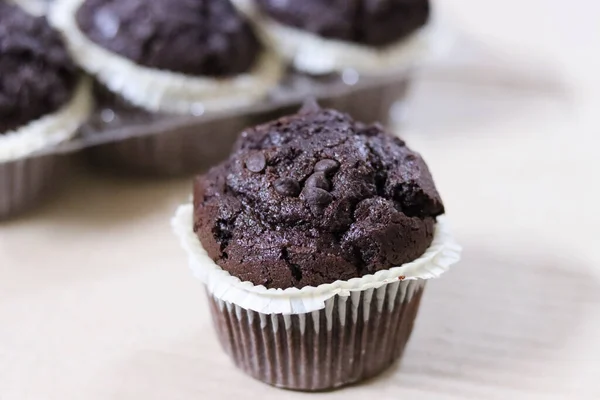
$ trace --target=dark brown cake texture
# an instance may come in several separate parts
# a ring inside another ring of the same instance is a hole
[[[0,0],[0,134],[16,129],[47,114],[57,111],[60,107],[68,102],[73,93],[77,79],[76,69],[69,57],[59,34],[52,29],[44,18],[32,16],[15,6]]]
[[[241,135],[229,159],[196,179],[194,187],[194,230],[210,257],[225,270],[243,280],[271,288],[280,288],[312,286],[359,277],[415,260],[422,255],[432,242],[436,217],[445,211],[429,171],[420,155],[410,150],[402,140],[389,134],[378,124],[368,126],[354,121],[347,115],[334,110],[322,109],[314,104],[306,106],[297,114],[246,130]]]
[[[285,1],[277,0],[256,0],[262,11],[278,22],[310,32],[326,38],[342,40],[372,46],[384,46],[402,39],[426,24],[429,18],[430,10],[429,0],[344,0],[340,1],[324,0]]]
[[[86,0],[78,11],[76,17],[79,27],[92,41],[105,48],[144,66],[192,75],[221,76],[235,75],[246,72],[251,69],[261,49],[260,44],[249,24],[228,0]]]

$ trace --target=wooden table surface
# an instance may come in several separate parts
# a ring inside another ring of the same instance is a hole
[[[505,1],[445,0],[440,4],[464,30],[449,58],[421,72],[410,102],[402,110],[402,136],[425,156],[435,176],[459,241],[464,245],[464,260],[445,276],[429,285],[414,334],[402,362],[371,382],[335,392],[309,395],[278,390],[254,381],[235,369],[220,349],[213,332],[202,288],[187,270],[186,259],[168,226],[176,205],[188,199],[190,179],[153,182],[103,176],[85,171],[77,172],[60,195],[36,211],[0,227],[0,400],[81,400],[302,399],[364,399],[600,399],[600,193],[598,189],[600,84],[597,75],[600,8],[595,1]]]

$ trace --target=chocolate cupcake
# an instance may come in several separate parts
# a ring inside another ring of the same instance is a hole
[[[313,106],[305,107],[297,114],[246,130],[241,135],[229,159],[195,180],[193,205],[182,206],[173,221],[174,227],[190,257],[192,269],[206,285],[216,328],[223,346],[239,367],[256,378],[276,386],[302,390],[324,390],[363,380],[384,370],[400,356],[409,337],[426,280],[437,277],[459,258],[460,248],[453,242],[443,217],[444,207],[427,167],[420,155],[407,148],[404,142],[388,133],[379,125],[366,125],[354,121],[346,114]]]
[[[72,54],[81,67],[94,76],[111,91],[121,96],[132,104],[151,112],[183,114],[201,114],[205,111],[218,111],[248,104],[264,96],[279,80],[282,68],[276,57],[263,48],[244,16],[238,12],[228,0],[199,0],[195,1],[177,0],[57,0],[52,11],[52,20],[65,36]]]
[[[269,0],[234,0],[238,7],[253,17],[268,42],[300,71],[316,74],[321,74],[351,68],[361,72],[380,72],[407,68],[425,48],[427,43],[422,32],[430,17],[430,6],[428,0],[357,0],[338,2],[323,0],[291,1]]]
[[[88,117],[91,106],[91,96],[88,82],[81,79],[75,66],[70,59],[58,33],[54,31],[43,17],[36,17],[9,3],[0,2],[0,218],[8,215],[30,201],[47,181],[44,177],[49,168],[31,168],[35,162],[32,156],[74,136],[78,128]]]

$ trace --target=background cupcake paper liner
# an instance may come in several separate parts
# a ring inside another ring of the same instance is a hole
[[[209,295],[210,308],[219,339],[223,348],[237,366],[251,376],[272,385],[295,390],[314,391],[332,389],[372,377],[392,365],[402,354],[411,334],[426,280],[401,281],[397,281],[380,287],[352,293],[349,297],[337,295],[326,301],[324,309],[310,313],[292,314],[270,314],[258,313]]]
[[[14,161],[51,146],[61,143],[74,137],[78,129],[88,118],[92,109],[91,83],[87,78],[83,78],[78,84],[70,101],[55,113],[46,115],[15,130],[0,135],[0,163]]]
[[[241,107],[266,96],[269,90],[278,83],[283,73],[283,67],[278,57],[267,49],[260,55],[252,71],[231,78],[221,79],[193,76],[162,70],[143,67],[126,58],[105,49],[91,41],[78,27],[75,17],[77,10],[85,0],[55,0],[50,12],[50,19],[53,25],[63,33],[72,56],[78,64],[112,91],[119,94],[132,104],[153,112],[161,112],[177,114],[201,114],[207,111],[219,111]]]
[[[45,199],[46,195],[52,192],[58,186],[69,162],[69,156],[55,154],[47,154],[28,157],[0,164],[0,221],[14,216],[31,208]]]
[[[71,100],[58,111],[40,118],[16,130],[0,135],[0,220],[10,217],[33,206],[44,198],[55,186],[68,160],[67,156],[52,153],[42,154],[37,154],[75,136],[80,126],[87,120],[92,108],[91,85],[88,79],[84,78],[79,83]]]

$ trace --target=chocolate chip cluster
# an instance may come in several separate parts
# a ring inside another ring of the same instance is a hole
[[[239,139],[229,159],[196,180],[194,193],[195,213],[195,231],[208,253],[221,267],[244,280],[269,287],[301,287],[357,277],[417,259],[427,248],[433,239],[435,217],[445,210],[427,167],[420,156],[408,149],[403,141],[389,134],[379,125],[364,125],[337,111],[308,107],[297,114],[246,130]]]
[[[333,201],[333,197],[330,192],[332,184],[329,179],[335,172],[339,168],[339,164],[335,160],[325,159],[316,163],[315,165],[313,174],[308,177],[301,195],[308,203],[311,210],[314,214],[320,214],[323,210],[328,205]]]
[[[313,173],[307,178],[302,189],[300,182],[292,178],[288,178],[284,177],[276,179],[272,184],[276,192],[285,197],[295,197],[299,195],[307,201],[313,212],[317,213],[329,204],[333,199],[332,195],[328,192],[331,188],[331,181],[329,180],[339,167],[339,162],[329,159],[324,159],[316,163],[313,169]],[[256,152],[246,158],[245,165],[248,170],[255,173],[259,173],[263,171],[267,165],[265,155],[261,152]]]

